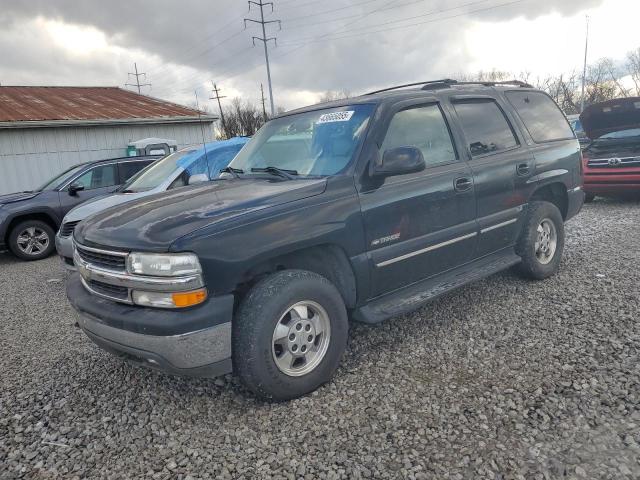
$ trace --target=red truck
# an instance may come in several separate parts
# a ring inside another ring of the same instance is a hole
[[[580,116],[580,122],[591,142],[583,150],[584,183],[585,201],[592,201],[596,195],[640,194],[640,97],[631,97],[612,100],[591,105],[584,110]]]

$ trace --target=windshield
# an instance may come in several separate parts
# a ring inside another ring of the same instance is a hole
[[[302,113],[274,119],[265,124],[231,163],[230,167],[241,170],[246,174],[265,174],[251,169],[260,170],[269,167],[274,167],[292,172],[300,176],[326,176],[338,174],[350,164],[352,158],[364,136],[374,104],[345,106]]]
[[[603,135],[599,138],[606,139],[619,139],[633,137],[640,136],[640,128],[636,128],[632,129],[629,129],[612,132]]]
[[[86,165],[78,165],[70,168],[66,170],[52,179],[48,181],[43,185],[36,189],[38,191],[51,190],[55,188],[66,180],[67,178],[72,176],[79,172]]]
[[[133,177],[121,188],[121,191],[132,192],[130,193],[146,191],[156,188],[166,180],[180,165],[178,163],[181,158],[198,149],[198,147],[193,147],[176,152],[164,158],[153,163]]]

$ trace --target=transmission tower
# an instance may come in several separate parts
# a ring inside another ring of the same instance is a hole
[[[266,64],[268,85],[269,91],[271,116],[274,116],[275,111],[274,104],[271,77],[267,43],[272,40],[277,45],[276,37],[267,37],[266,32],[265,25],[275,23],[277,23],[281,30],[281,20],[276,20],[264,21],[264,6],[270,6],[273,13],[273,2],[263,2],[263,0],[254,1],[250,0],[248,2],[250,12],[252,6],[260,7],[260,20],[249,18],[244,18],[245,29],[248,22],[253,22],[261,25],[262,31],[262,37],[253,36],[252,39],[254,46],[257,39],[263,43]]]
[[[209,98],[212,100],[217,100],[217,101],[219,108],[222,126],[223,132],[225,136],[227,136],[227,132],[226,127],[223,110],[221,106],[221,102],[219,101],[223,98],[227,98],[224,96],[220,96],[221,89],[218,88],[216,84],[212,81],[213,88],[212,92],[216,95]]]
[[[134,73],[130,72],[128,74],[130,77],[131,75],[135,76],[135,83],[131,84],[132,83],[125,83],[125,86],[128,86],[137,87],[138,93],[141,94],[141,87],[146,86],[151,86],[151,83],[140,83],[140,76],[144,76],[146,80],[146,73],[139,73],[137,67],[137,63],[134,63],[134,68],[135,72]]]

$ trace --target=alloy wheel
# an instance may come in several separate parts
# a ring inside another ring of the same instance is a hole
[[[297,377],[307,374],[315,369],[325,356],[329,345],[331,332],[329,318],[325,309],[317,303],[312,301],[301,301],[289,307],[280,318],[274,330],[272,338],[272,352],[274,361],[279,370],[286,375]]]

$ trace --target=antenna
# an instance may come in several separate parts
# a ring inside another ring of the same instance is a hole
[[[207,168],[207,175],[210,181],[211,179],[209,161],[209,159],[205,140],[205,136],[204,129],[201,116],[198,99],[197,90],[194,90],[197,111],[201,130],[202,138],[202,142],[205,153],[205,157]]]
[[[265,99],[263,86],[262,82],[260,85],[261,95],[261,100],[263,112],[263,118],[265,122],[268,120],[267,113],[266,114]]]
[[[262,29],[262,37],[253,36],[252,39],[254,47],[256,40],[263,42],[266,65],[269,92],[271,117],[275,115],[274,103],[270,69],[267,44],[270,41],[274,41],[277,47],[277,42],[275,37],[267,37],[266,34],[265,25],[274,23],[278,24],[280,31],[281,29],[281,20],[264,21],[264,6],[271,6],[272,13],[274,10],[273,2],[263,2],[263,0],[254,1],[252,0],[248,0],[249,7],[249,11],[251,11],[251,6],[254,5],[260,8],[260,20],[248,18],[244,18],[244,24],[246,29],[247,22],[253,22],[261,25]]]
[[[146,80],[146,73],[138,73],[137,65],[138,64],[134,62],[134,67],[135,73],[128,73],[129,76],[134,75],[136,80],[134,84],[126,83],[125,82],[125,86],[133,86],[131,87],[137,86],[138,93],[141,94],[141,87],[146,86],[151,86],[151,83],[140,83],[140,76],[144,76]]]
[[[586,79],[587,59],[588,42],[589,26],[589,17],[587,14],[586,19],[586,32],[585,39],[584,60],[583,69],[581,99],[581,107],[580,112],[584,111],[585,95],[585,83]]]

